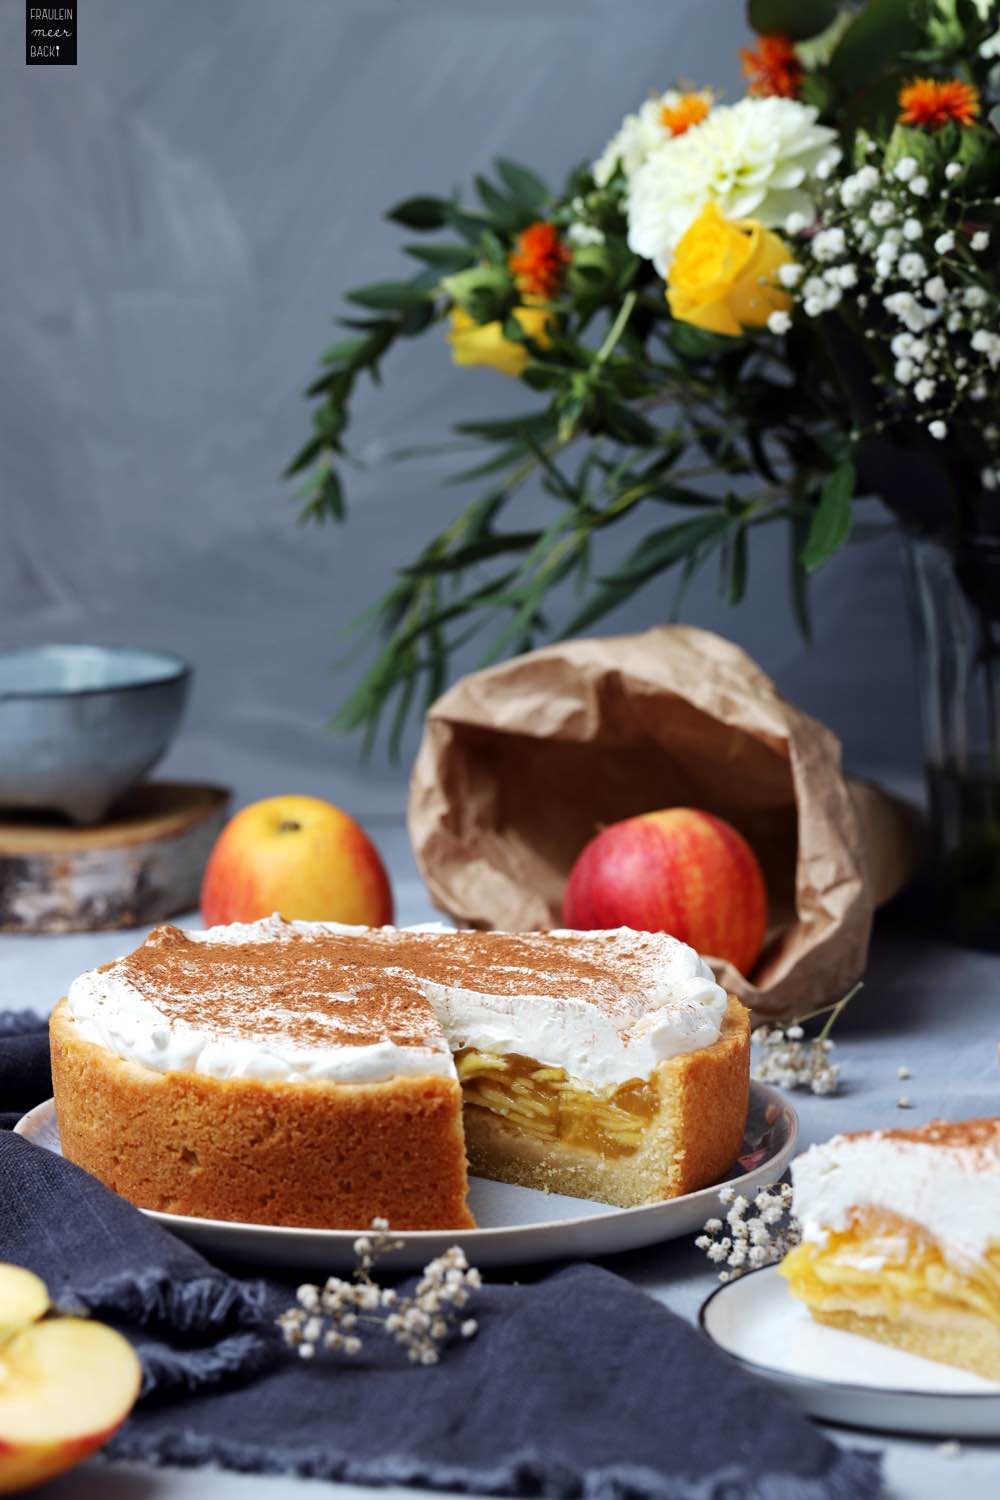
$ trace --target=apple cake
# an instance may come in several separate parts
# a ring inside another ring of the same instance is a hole
[[[465,1171],[519,1184],[628,1207],[684,1193],[718,1180],[738,1154],[746,1116],[749,1070],[749,1013],[716,984],[708,967],[691,948],[665,935],[630,931],[505,934],[426,928],[358,928],[272,919],[191,932],[161,925],[134,953],[76,979],[51,1021],[54,1090],[64,1153],[139,1206],[188,1215],[286,1225],[365,1227],[376,1215],[407,1229],[471,1226]]]
[[[802,1243],[789,1252],[780,1266],[793,1294],[803,1300],[817,1321],[1000,1381],[1000,1117],[952,1123],[938,1121],[910,1131],[893,1130],[841,1135],[804,1153],[792,1168],[795,1211],[803,1230]]]

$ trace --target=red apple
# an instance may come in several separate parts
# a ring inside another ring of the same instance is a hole
[[[763,945],[767,915],[767,892],[761,867],[745,839],[725,820],[692,808],[673,808],[634,817],[606,827],[586,845],[570,872],[563,903],[563,920],[567,927],[586,930],[627,926],[640,930],[667,932],[702,953],[727,960],[744,975],[749,973]]]
[[[262,800],[243,809],[223,829],[210,855],[201,890],[202,914],[207,925],[253,921],[278,911],[284,918],[379,926],[393,921],[393,901],[388,877],[377,851],[360,826],[341,809],[318,798],[290,795]]]
[[[132,1347],[120,1334],[96,1321],[74,1317],[44,1317],[50,1301],[42,1281],[21,1267],[0,1264],[0,1495],[20,1493],[82,1461],[113,1434],[133,1406],[141,1385],[141,1368]]]

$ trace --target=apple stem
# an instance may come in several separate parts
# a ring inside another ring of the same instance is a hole
[[[301,825],[298,821],[291,819],[286,819],[281,821],[278,828],[278,833],[287,833],[300,830]]]

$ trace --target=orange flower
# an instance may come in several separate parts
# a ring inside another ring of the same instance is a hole
[[[675,104],[664,104],[660,111],[660,122],[674,136],[680,136],[693,126],[705,119],[711,108],[714,96],[708,91],[682,93]]]
[[[937,129],[952,120],[966,127],[975,124],[980,108],[978,91],[974,85],[955,79],[940,81],[929,78],[916,78],[900,90],[898,100],[901,110],[899,123]]]
[[[515,276],[519,290],[527,296],[549,299],[559,290],[565,268],[571,260],[571,252],[562,245],[555,227],[546,221],[536,221],[518,235],[515,248],[508,256],[508,267]]]
[[[748,93],[753,96],[777,96],[788,98],[797,98],[804,76],[804,70],[790,38],[781,33],[772,33],[759,36],[757,49],[741,49],[742,72],[749,79]]]

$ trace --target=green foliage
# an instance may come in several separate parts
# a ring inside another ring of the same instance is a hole
[[[736,605],[750,589],[752,535],[762,525],[781,525],[788,535],[788,595],[800,631],[810,637],[809,578],[851,535],[867,410],[884,375],[886,351],[847,327],[851,359],[818,320],[796,323],[784,338],[762,332],[731,339],[671,319],[660,275],[628,248],[622,174],[601,187],[579,166],[555,192],[528,167],[500,158],[493,173],[474,178],[474,200],[418,194],[393,207],[387,217],[421,238],[402,245],[409,271],[349,292],[343,334],[327,349],[308,395],[315,401],[312,432],[287,469],[300,480],[303,519],[343,520],[345,439],[359,379],[380,379],[382,364],[398,342],[431,331],[443,343],[443,321],[458,307],[480,324],[496,322],[527,358],[520,378],[531,401],[520,415],[459,423],[453,431],[463,455],[448,483],[480,487],[439,534],[431,537],[354,627],[350,663],[367,651],[369,662],[334,720],[342,730],[364,730],[368,744],[383,725],[397,747],[409,715],[426,707],[447,685],[456,652],[475,640],[483,664],[551,637],[554,594],[567,636],[592,628],[643,589],[650,589],[653,615],[676,615],[699,568],[717,566],[721,596]],[[977,180],[996,182],[998,111],[977,129],[913,130],[895,124],[899,83],[988,35],[972,0],[872,0],[848,7],[836,0],[748,0],[749,23],[760,33],[780,31],[801,42],[807,71],[802,96],[842,129],[846,161],[866,162],[867,132],[883,143],[892,132],[890,156],[913,155],[932,178],[957,157],[971,198]],[[514,312],[525,295],[507,265],[518,234],[538,218],[551,222],[572,253],[543,338],[529,338]],[[641,541],[609,562],[604,537],[629,514],[642,517]],[[488,403],[492,372],[475,373]]]
[[[782,33],[796,41],[816,36],[834,22],[838,9],[837,0],[748,0],[747,12],[749,25],[759,34]]]
[[[418,230],[434,230],[443,228],[448,221],[448,206],[447,201],[428,196],[416,196],[397,204],[385,213],[388,219],[406,227]]]
[[[822,488],[818,505],[813,516],[801,560],[808,572],[813,572],[830,558],[844,543],[850,534],[852,519],[852,505],[856,476],[854,464],[850,459],[844,459],[828,478]]]
[[[552,195],[543,181],[527,168],[500,157],[496,163],[497,172],[515,202],[533,218],[541,217],[551,201]]]
[[[852,90],[869,87],[875,79],[898,71],[904,55],[918,47],[924,34],[917,18],[918,5],[912,0],[868,0],[845,31],[830,60],[829,71],[835,83]]]

